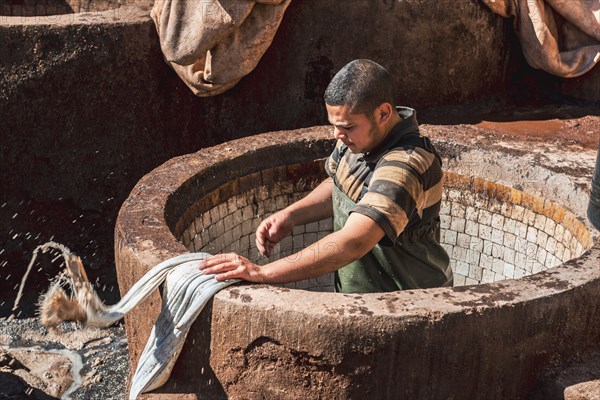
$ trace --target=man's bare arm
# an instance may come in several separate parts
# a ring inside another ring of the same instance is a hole
[[[333,216],[332,194],[333,186],[333,178],[327,178],[322,182],[310,193],[307,196],[287,207],[288,212],[290,213],[294,221],[295,225],[299,225],[317,221]]]
[[[261,222],[256,231],[256,246],[263,255],[269,255],[275,244],[291,233],[292,229],[297,225],[313,222],[332,216],[333,212],[332,200],[333,180],[329,178],[321,183],[310,193],[305,197],[282,210],[278,211]]]
[[[329,235],[304,249],[290,256],[262,266],[258,266],[245,258],[233,253],[216,255],[204,261],[200,266],[206,273],[217,274],[217,280],[238,278],[253,282],[264,283],[286,283],[319,276],[336,270],[361,257],[373,248],[384,236],[384,231],[378,224],[369,217],[353,212],[342,229]]]

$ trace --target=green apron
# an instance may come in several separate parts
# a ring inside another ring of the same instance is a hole
[[[439,243],[440,229],[440,224],[438,219],[432,223],[420,226],[409,232],[403,232],[393,245],[387,246],[378,243],[371,251],[361,258],[336,271],[335,276],[335,292],[354,293],[385,292],[409,289],[427,288],[445,286],[451,286],[453,282],[453,277],[448,255]],[[333,195],[333,225],[335,232],[343,227],[356,203],[334,184]]]

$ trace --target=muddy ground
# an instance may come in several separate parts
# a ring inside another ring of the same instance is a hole
[[[123,325],[104,329],[82,328],[73,323],[63,323],[58,330],[47,330],[35,317],[10,321],[0,320],[0,399],[52,399],[57,398],[91,400],[125,399],[128,369],[127,345]]]

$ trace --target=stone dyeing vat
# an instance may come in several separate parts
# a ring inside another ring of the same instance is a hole
[[[445,201],[442,216],[444,244],[451,256],[458,286],[450,288],[355,295],[329,293],[332,279],[324,277],[279,287],[262,285],[239,285],[221,291],[195,324],[169,381],[163,388],[143,398],[254,398],[523,398],[535,389],[545,368],[566,362],[574,355],[594,350],[600,338],[600,270],[600,250],[595,233],[580,216],[584,214],[588,196],[577,183],[579,177],[547,170],[543,165],[534,165],[521,153],[492,147],[489,138],[470,138],[459,145],[442,137],[452,137],[439,126],[431,135],[445,159]],[[270,133],[233,141],[170,160],[140,180],[119,213],[115,248],[120,290],[123,294],[148,268],[165,259],[188,251],[235,251],[263,263],[253,245],[253,233],[261,218],[303,196],[324,177],[322,162],[332,149],[330,127],[320,127]],[[158,292],[126,318],[131,364],[135,366],[161,304]],[[273,257],[288,255],[331,231],[331,222],[326,220],[296,228],[292,237],[280,243]]]

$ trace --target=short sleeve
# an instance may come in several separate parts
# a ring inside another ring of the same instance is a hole
[[[392,151],[382,158],[375,169],[367,191],[353,210],[370,217],[381,226],[390,240],[394,243],[397,238],[405,229],[412,215],[420,209],[419,205],[423,198],[423,180],[425,172],[433,162],[434,156],[430,153],[419,149],[415,151],[400,148]]]
[[[337,167],[339,163],[344,145],[340,140],[338,140],[334,149],[330,156],[327,159],[325,163],[325,170],[328,176],[333,178],[337,171]]]

